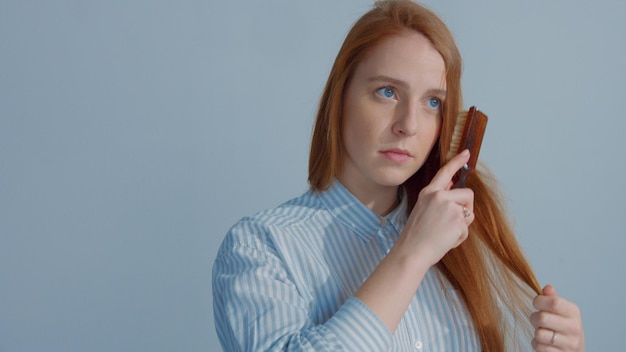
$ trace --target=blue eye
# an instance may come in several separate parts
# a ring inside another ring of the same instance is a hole
[[[393,88],[389,87],[384,87],[379,89],[378,88],[377,93],[378,95],[384,98],[390,99],[394,97],[395,97],[395,92]]]
[[[430,108],[436,109],[440,109],[441,107],[442,101],[438,98],[433,97],[428,99],[427,103]]]

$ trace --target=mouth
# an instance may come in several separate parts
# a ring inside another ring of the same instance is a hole
[[[395,149],[392,149],[380,151],[380,153],[388,159],[394,162],[405,162],[410,159],[414,156],[409,152],[407,150],[399,149],[393,148]]]

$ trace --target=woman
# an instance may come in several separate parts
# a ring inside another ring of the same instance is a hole
[[[450,31],[438,17],[420,5],[407,1],[380,1],[353,26],[337,56],[323,94],[313,134],[309,168],[310,191],[278,207],[241,220],[228,233],[217,255],[213,274],[214,306],[217,332],[225,351],[287,350],[292,351],[512,351],[526,350],[547,351],[584,351],[584,338],[578,306],[558,296],[550,285],[541,290],[512,233],[498,199],[494,184],[485,174],[475,173],[468,180],[468,189],[451,189],[451,178],[470,158],[465,150],[447,162],[443,157],[448,151],[455,118],[461,106],[461,58]]]

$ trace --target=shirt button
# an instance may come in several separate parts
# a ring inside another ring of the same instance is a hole
[[[380,225],[383,226],[387,226],[388,222],[386,218],[385,219],[384,217],[380,219]]]
[[[414,342],[414,346],[415,350],[421,350],[423,346],[421,340],[420,342],[419,340]]]

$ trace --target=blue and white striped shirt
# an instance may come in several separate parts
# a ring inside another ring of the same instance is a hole
[[[370,309],[353,296],[362,283],[390,250],[400,234],[407,218],[406,196],[402,197],[400,205],[386,217],[381,217],[365,206],[336,180],[328,191],[320,192],[308,192],[278,207],[241,220],[229,232],[219,250],[213,269],[213,292],[216,329],[224,350],[233,351],[480,351],[479,341],[461,298],[434,266],[428,271],[396,331],[393,335]]]

